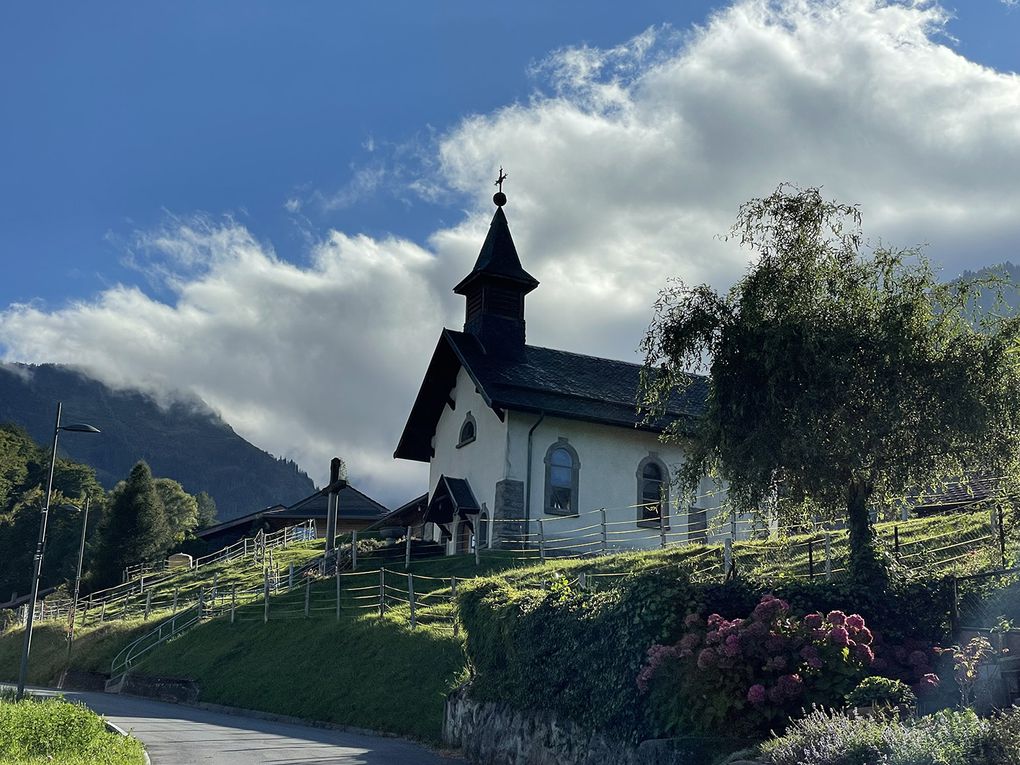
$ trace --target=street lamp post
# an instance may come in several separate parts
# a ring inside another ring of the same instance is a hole
[[[99,433],[98,429],[90,425],[76,424],[61,426],[62,403],[58,402],[45,500],[41,515],[39,536],[33,562],[33,571],[31,587],[31,594],[27,616],[16,698],[23,699],[26,684],[35,610],[39,589],[47,526],[57,451],[58,437],[61,430],[72,432]]]
[[[67,664],[69,670],[74,634],[83,564],[89,510],[91,498],[87,496],[83,511],[83,518],[78,561],[69,622]]]

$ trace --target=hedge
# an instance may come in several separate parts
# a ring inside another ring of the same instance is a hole
[[[675,643],[682,634],[684,617],[690,613],[718,613],[729,619],[748,615],[766,591],[788,600],[797,614],[838,609],[862,614],[873,628],[894,642],[908,637],[935,642],[947,636],[952,591],[947,583],[896,584],[885,592],[856,591],[844,584],[796,582],[767,588],[763,583],[738,579],[719,584],[693,584],[684,572],[674,569],[643,572],[622,578],[613,588],[596,591],[578,591],[561,579],[547,591],[516,582],[512,573],[475,581],[459,593],[459,611],[467,633],[466,649],[472,674],[472,695],[480,701],[498,701],[523,710],[547,710],[591,729],[607,731],[636,740],[661,735],[646,708],[647,696],[640,693],[635,682],[651,645]]]

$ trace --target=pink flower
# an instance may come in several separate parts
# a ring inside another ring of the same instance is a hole
[[[861,643],[857,643],[851,650],[854,657],[862,662],[866,666],[871,665],[874,660],[874,654],[870,646]]]
[[[778,635],[771,635],[765,642],[765,649],[767,653],[774,654],[781,652],[785,647],[785,641],[783,637]]]
[[[940,685],[940,678],[936,675],[932,673],[928,673],[923,676],[918,684],[918,690],[924,693],[931,692]]]
[[[726,639],[722,648],[722,652],[729,657],[737,657],[740,653],[741,647],[739,637],[735,634],[731,634]]]
[[[796,698],[803,691],[803,683],[799,674],[788,674],[780,677],[777,682],[777,686],[783,695],[790,699]]]
[[[913,650],[907,658],[907,663],[915,667],[921,666],[927,664],[927,656],[923,651],[917,650]]]
[[[697,634],[688,633],[682,637],[678,644],[681,649],[692,649],[699,643],[699,638]]]
[[[684,620],[684,625],[689,628],[696,626],[701,626],[703,622],[700,616],[695,613],[691,613],[686,616]]]
[[[858,632],[856,636],[857,642],[869,645],[873,642],[873,634],[868,627],[863,627]]]
[[[711,648],[704,648],[698,655],[697,664],[700,669],[706,669],[714,665],[717,657],[715,653]]]
[[[713,613],[708,617],[707,622],[707,626],[713,628],[719,625],[724,621],[723,617],[716,613]]]
[[[819,613],[813,613],[805,616],[803,622],[809,628],[816,629],[821,627],[823,622],[823,616]]]
[[[862,630],[865,626],[865,621],[859,614],[853,614],[847,617],[846,616],[845,626],[851,630]]]
[[[846,615],[842,611],[834,610],[828,613],[826,620],[833,625],[843,625],[846,620]]]
[[[848,632],[844,626],[834,626],[830,632],[830,639],[833,644],[844,647],[849,646],[850,641]]]
[[[747,694],[747,699],[751,704],[760,705],[764,703],[766,699],[766,692],[764,686],[760,684],[755,684],[750,687]]]

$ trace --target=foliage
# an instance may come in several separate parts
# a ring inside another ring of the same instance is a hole
[[[212,496],[205,491],[200,491],[194,496],[197,507],[197,525],[199,529],[207,528],[214,525],[219,522],[217,516],[217,507],[215,501]]]
[[[24,594],[29,590],[32,561],[38,539],[40,519],[49,467],[49,452],[38,447],[23,429],[10,425],[0,425],[0,559],[4,562],[0,569],[0,600],[5,600],[14,591]],[[83,517],[69,505],[82,506],[86,498],[91,498],[92,508],[89,518],[89,534],[95,532],[105,504],[105,493],[96,479],[94,471],[87,466],[58,458],[54,469],[54,489],[48,521],[46,559],[42,574],[41,588],[46,589],[64,580],[74,578]]]
[[[170,537],[166,514],[149,467],[145,462],[138,462],[132,470],[127,480],[118,485],[111,494],[109,511],[103,522],[101,547],[98,554],[93,584],[104,584],[109,585],[119,583],[123,568],[128,565],[157,558],[165,554],[170,545]]]
[[[926,765],[1016,765],[1020,760],[1016,735],[1020,730],[1020,710],[1015,709],[988,720],[981,719],[971,710],[942,712],[929,716],[901,721],[896,715],[862,716],[851,713],[816,710],[791,725],[783,735],[761,745],[761,757],[769,765]]]
[[[480,699],[497,701],[523,709],[546,709],[593,729],[611,730],[636,736],[646,728],[641,697],[633,679],[639,671],[647,645],[675,640],[681,628],[680,615],[697,605],[697,593],[685,576],[660,571],[624,578],[616,588],[600,592],[585,592],[561,586],[549,591],[517,587],[504,576],[464,585],[459,597],[459,611],[468,636],[466,646],[473,673],[472,695]]]
[[[172,479],[166,478],[155,478],[154,483],[155,488],[163,507],[166,520],[167,531],[166,548],[178,544],[185,540],[197,526],[199,522],[199,512],[197,498],[186,493],[180,483]]]
[[[942,651],[951,657],[954,678],[960,691],[960,700],[962,705],[967,706],[973,703],[975,699],[975,687],[979,679],[979,670],[980,666],[994,656],[996,652],[989,640],[982,636],[975,636],[963,647],[956,645]]]
[[[855,689],[846,695],[846,705],[852,707],[873,706],[911,707],[916,704],[916,696],[906,684],[901,681],[878,676],[870,676],[862,680]]]
[[[30,698],[19,702],[0,698],[0,761],[5,763],[52,762],[58,765],[72,765],[101,762],[111,765],[140,765],[145,762],[142,745],[135,739],[108,731],[101,718],[83,705],[58,699],[34,700]]]
[[[864,255],[858,208],[824,200],[818,190],[781,186],[771,196],[743,204],[730,236],[751,249],[757,258],[744,277],[724,296],[706,285],[691,287],[677,281],[662,292],[642,348],[645,354],[644,399],[652,418],[662,413],[669,398],[694,383],[690,370],[709,370],[707,413],[700,421],[676,421],[668,436],[693,439],[694,450],[677,475],[684,491],[694,491],[706,472],[728,482],[728,498],[738,510],[800,517],[808,503],[814,512],[848,516],[853,573],[863,581],[881,584],[884,578],[868,515],[869,504],[885,504],[909,486],[925,486],[978,469],[1014,477],[1020,448],[1020,358],[1016,353],[1018,319],[985,318],[977,328],[967,310],[982,288],[995,287],[993,278],[972,278],[941,284],[922,253],[881,248]]]
[[[685,620],[686,634],[674,645],[654,645],[647,651],[648,661],[637,677],[638,688],[650,692],[649,707],[660,722],[661,729],[674,735],[686,731],[711,735],[726,731],[751,734],[782,726],[791,715],[808,705],[834,706],[850,690],[875,658],[870,645],[874,637],[861,616],[837,611],[809,614],[800,619],[792,614],[788,603],[767,593],[748,617],[728,620],[713,612],[707,619],[692,612]]]

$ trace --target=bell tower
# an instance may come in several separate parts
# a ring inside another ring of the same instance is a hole
[[[523,269],[512,238],[503,208],[508,200],[501,189],[506,176],[500,167],[500,176],[496,183],[500,190],[492,197],[497,208],[473,269],[455,288],[453,292],[465,296],[466,304],[464,331],[476,337],[487,352],[511,356],[521,356],[525,343],[524,296],[539,286],[539,282]]]

